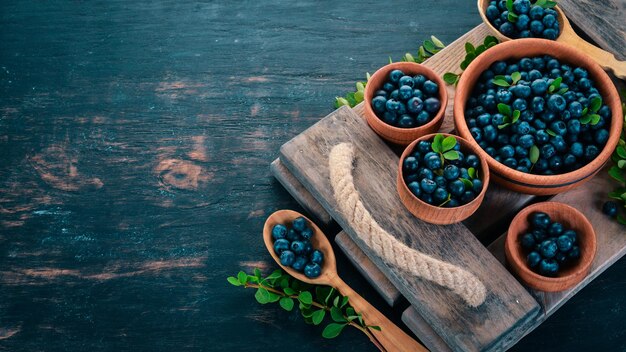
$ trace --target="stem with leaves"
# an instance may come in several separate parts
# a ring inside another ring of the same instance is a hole
[[[488,36],[484,39],[483,43],[475,47],[472,43],[468,42],[465,43],[465,49],[466,55],[464,59],[459,66],[463,72],[471,62],[477,57],[488,49],[498,44],[499,42],[497,38],[493,36]],[[457,85],[462,73],[446,72],[443,76],[443,80],[450,85]]]
[[[626,225],[626,148],[626,124],[621,134],[621,137],[615,150],[612,156],[613,165],[608,171],[610,176],[619,184],[618,187],[608,194],[610,198],[618,201],[622,206],[622,210],[617,216],[617,221],[621,224]],[[622,108],[625,113],[624,120],[626,123],[626,90],[622,90]]]
[[[440,40],[434,36],[431,36],[431,39],[424,41],[417,51],[415,56],[408,52],[402,57],[401,61],[408,62],[423,63],[424,61],[445,48],[445,44]],[[364,89],[370,77],[370,73],[366,73],[366,81],[356,82],[356,91],[347,93],[344,97],[336,97],[334,105],[336,109],[343,106],[353,107],[362,102],[364,98]],[[389,57],[389,63],[393,62],[391,57]]]
[[[380,327],[368,325],[364,322],[361,313],[357,313],[349,304],[349,298],[341,295],[332,287],[307,284],[293,278],[278,268],[266,277],[262,277],[260,270],[255,267],[253,276],[240,271],[236,277],[228,277],[227,281],[232,285],[247,288],[256,289],[255,298],[259,304],[264,304],[278,302],[281,308],[287,311],[293,311],[296,301],[306,324],[320,325],[329,314],[331,321],[323,330],[322,336],[329,339],[337,337],[347,325],[362,331],[381,351],[385,349],[370,331],[375,330],[380,331]]]

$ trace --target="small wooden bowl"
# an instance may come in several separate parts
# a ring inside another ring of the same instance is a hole
[[[578,186],[589,180],[600,171],[610,157],[619,140],[622,129],[623,119],[621,104],[618,93],[610,78],[599,65],[581,51],[567,45],[543,39],[518,39],[496,45],[475,59],[463,73],[457,87],[454,103],[454,120],[457,133],[478,148],[480,156],[486,159],[493,177],[494,181],[509,189],[518,192],[537,195],[548,195],[560,193]],[[549,54],[564,62],[585,68],[589,73],[601,95],[605,104],[611,109],[611,123],[609,129],[609,138],[605,146],[598,156],[580,169],[563,174],[546,176],[524,173],[508,167],[498,162],[482,149],[478,145],[472,136],[465,120],[465,107],[474,86],[483,71],[496,61],[512,59],[519,59],[523,57],[532,57]]]
[[[576,209],[566,204],[555,202],[543,202],[531,205],[522,210],[513,220],[508,230],[505,246],[505,252],[506,258],[515,275],[519,278],[528,286],[541,291],[552,292],[562,291],[572,287],[584,279],[589,272],[596,253],[597,244],[594,229],[586,217]],[[525,250],[521,247],[520,238],[530,227],[528,219],[533,212],[543,212],[548,214],[553,221],[561,222],[565,228],[575,230],[578,234],[581,253],[578,263],[564,268],[560,270],[557,277],[548,277],[540,275],[529,268],[526,262]]]
[[[420,219],[429,223],[440,225],[446,225],[460,222],[472,215],[478,208],[482,202],[488,186],[490,175],[488,165],[484,158],[479,154],[476,147],[461,137],[455,136],[463,151],[469,151],[476,155],[480,160],[481,167],[479,175],[483,184],[483,188],[479,195],[469,203],[456,207],[450,208],[440,207],[428,204],[417,197],[410,191],[403,177],[403,162],[412,152],[420,141],[425,140],[431,141],[436,134],[430,134],[421,137],[411,143],[404,151],[400,159],[398,167],[397,186],[397,190],[401,200],[405,207],[415,216]],[[445,138],[451,134],[441,133]]]
[[[448,100],[447,90],[444,82],[435,72],[425,66],[412,62],[396,62],[385,66],[376,71],[367,82],[364,93],[365,113],[366,120],[371,128],[380,136],[384,139],[395,144],[406,146],[416,139],[424,135],[437,132],[442,124]],[[435,116],[426,124],[418,127],[410,128],[401,128],[389,125],[379,118],[373,110],[371,104],[373,98],[376,91],[381,89],[391,71],[398,69],[411,76],[421,74],[425,76],[437,84],[439,88],[439,98],[441,105],[439,110]]]

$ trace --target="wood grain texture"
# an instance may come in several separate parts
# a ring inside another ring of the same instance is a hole
[[[538,305],[515,280],[497,262],[463,225],[451,225],[444,228],[422,222],[414,217],[404,208],[394,192],[395,168],[399,159],[367,125],[365,121],[348,108],[341,108],[281,147],[281,161],[315,197],[377,266],[387,276],[439,335],[455,350],[480,350],[498,346],[500,337],[517,325],[524,325],[537,313]],[[396,268],[391,268],[365,246],[346,218],[337,209],[329,180],[328,161],[327,157],[330,149],[338,143],[348,141],[354,145],[356,152],[355,168],[353,172],[357,190],[365,190],[359,194],[362,201],[382,227],[398,237],[404,243],[426,253],[463,267],[477,276],[485,285],[489,293],[486,303],[476,309],[468,308],[453,294],[441,288],[407,276]]]
[[[536,327],[553,314],[575,294],[606,270],[626,253],[626,238],[623,226],[608,218],[601,211],[601,205],[606,199],[606,190],[611,189],[614,184],[604,169],[599,175],[586,184],[578,188],[556,196],[552,200],[567,204],[577,209],[587,217],[596,232],[597,246],[597,252],[589,273],[582,281],[572,288],[562,292],[545,292],[529,290],[542,306],[542,314],[535,324]],[[497,259],[505,264],[504,253],[504,246],[506,233],[488,247]],[[512,343],[516,342],[530,331],[520,331],[519,335],[512,339]]]
[[[614,54],[619,60],[626,61],[626,22],[623,21],[626,16],[626,2],[619,0],[612,0],[599,2],[591,0],[560,0],[559,5],[571,22],[575,23],[580,29],[602,48]]]
[[[390,306],[394,306],[402,297],[400,293],[384,274],[380,271],[351,238],[344,232],[342,231],[335,236],[335,241],[339,247],[357,269],[368,281],[372,286],[383,298]]]

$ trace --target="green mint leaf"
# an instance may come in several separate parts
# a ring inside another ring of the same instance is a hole
[[[228,277],[227,280],[230,284],[236,286],[240,286],[242,285],[237,278],[230,276],[232,277]]]
[[[537,0],[534,5],[537,6],[544,8],[543,7],[545,6],[546,2],[546,0]]]
[[[448,72],[444,74],[443,77],[444,82],[445,82],[450,85],[455,84],[459,78],[459,75],[451,72]]]
[[[336,296],[333,301],[333,306],[335,307],[339,307],[339,296]]]
[[[472,181],[469,180],[465,178],[459,178],[464,184],[466,188],[470,188],[470,190],[473,186],[473,185]]]
[[[410,53],[406,53],[403,58],[404,61],[410,62],[414,62],[416,61],[414,57]]]
[[[471,179],[475,179],[476,177],[476,169],[472,167],[471,167],[469,168],[468,169],[468,175],[469,175]]]
[[[578,120],[583,124],[589,124],[587,123],[591,122],[592,118],[590,114],[583,116]]]
[[[505,104],[501,103],[500,102],[497,106],[497,108],[499,112],[500,113],[506,117],[511,115],[512,114],[511,107]]]
[[[609,193],[608,194],[609,197],[618,200],[622,200],[622,195],[625,191],[626,193],[626,188],[619,188]]]
[[[342,310],[337,307],[331,307],[330,311],[331,315],[331,317],[335,322],[342,323],[346,322],[346,320],[343,315],[341,311]]]
[[[364,99],[364,93],[363,91],[359,91],[354,93],[354,99],[357,104],[363,101]]]
[[[600,115],[596,114],[590,114],[591,121],[591,125],[595,125],[598,124],[601,118]]]
[[[619,146],[618,146],[616,150],[617,154],[618,155],[622,158],[626,159],[626,147],[625,147],[621,145]]]
[[[560,88],[561,83],[562,81],[562,77],[558,77],[550,84],[549,88],[549,92],[553,92]]]
[[[298,296],[298,300],[304,304],[309,305],[312,303],[312,297],[311,293],[307,291],[302,291]]]
[[[324,330],[323,329],[322,335],[324,338],[331,339],[336,337],[340,334],[343,329],[347,324],[344,324],[332,323],[328,325],[327,325]]]
[[[319,325],[323,320],[325,316],[326,312],[324,309],[321,309],[314,312],[313,313],[311,317],[314,325]]]
[[[266,279],[270,280],[275,279],[276,279],[282,276],[282,271],[280,269],[276,269],[278,270],[273,271]]]
[[[489,46],[495,45],[499,43],[498,39],[494,36],[487,36],[486,38],[485,36],[484,42],[483,42],[486,47],[491,47]]]
[[[582,112],[583,117],[585,114],[586,116],[589,110],[587,107],[585,107]]]
[[[506,0],[506,7],[509,12],[513,12],[514,11],[513,4],[513,0]]]
[[[530,149],[529,154],[529,158],[532,164],[534,164],[539,160],[540,152],[539,148],[535,145],[533,145]]]
[[[364,91],[365,87],[363,83],[364,82],[356,82],[356,85],[357,91]]]
[[[516,123],[519,119],[521,115],[521,111],[519,110],[515,110],[514,109],[512,118],[511,122],[514,123]]]
[[[279,304],[283,309],[287,311],[291,311],[293,309],[294,305],[294,303],[292,299],[288,297],[282,297],[279,302]]]
[[[460,68],[463,70],[465,70],[469,64],[471,62],[467,60],[465,60],[460,63]]]
[[[336,108],[338,108],[342,106],[350,106],[349,102],[346,99],[342,97],[336,97],[336,101],[335,104]]]
[[[591,110],[591,111],[595,113],[598,112],[602,105],[602,98],[599,96],[595,96],[590,100],[590,104],[589,107]]]
[[[374,330],[381,331],[381,328],[378,326],[367,326],[368,328]]]
[[[513,23],[517,22],[518,16],[513,12],[509,12],[507,17],[508,21]]]
[[[619,160],[617,163],[617,164],[620,169],[624,169],[626,166],[626,160]]]
[[[444,138],[442,134],[436,134],[434,138],[433,137],[433,142],[431,143],[431,147],[433,151],[439,153],[443,152],[442,147],[442,142]]]
[[[455,160],[459,159],[459,155],[457,151],[453,150],[451,150],[444,153],[443,152],[443,157],[447,160]]]
[[[488,49],[487,48],[485,45],[481,44],[475,48],[475,54],[477,57]]]
[[[555,137],[557,134],[553,131],[550,129],[546,129],[546,133],[547,133],[551,136]]]
[[[513,84],[516,84],[521,78],[521,73],[519,72],[513,72],[511,75],[511,77]]]
[[[268,291],[264,288],[260,288],[256,291],[255,296],[255,298],[259,304],[265,304],[269,302],[269,291]]]
[[[346,306],[349,300],[349,297],[345,296],[344,296],[342,300],[342,302],[340,306],[340,308],[342,308]]]
[[[366,81],[369,81],[371,77],[370,73],[368,72],[366,72]]]
[[[279,301],[281,297],[281,296],[275,293],[271,292],[268,291],[268,301],[269,303],[273,303]]]
[[[510,123],[503,123],[505,124],[498,125],[498,129],[503,129],[510,125]]]
[[[568,88],[562,88],[556,93],[561,95],[567,92],[568,90]]]
[[[297,292],[296,291],[289,287],[285,287],[283,290],[285,294],[289,295],[293,295]]]
[[[614,166],[609,169],[609,174],[612,178],[621,183],[626,183],[623,173],[617,166]]]
[[[475,51],[475,48],[472,43],[468,42],[466,42],[465,45],[465,50],[467,54],[476,52]]]
[[[438,52],[434,44],[431,40],[425,40],[423,43],[423,47],[428,51],[432,53]]]
[[[261,277],[261,272],[259,268],[255,268],[254,271],[254,276],[258,278],[259,280]]]
[[[618,213],[617,218],[618,223],[623,224],[621,225],[626,225],[626,218],[624,217],[620,214],[619,215]]]
[[[445,44],[436,37],[432,35],[431,36],[431,41],[434,43],[436,47],[441,49],[445,48]]]
[[[245,272],[241,271],[240,270],[237,277],[239,282],[243,285],[245,285],[247,282],[248,276]]]
[[[492,83],[495,85],[502,87],[509,87],[510,85],[506,80],[502,79],[500,79],[494,78],[493,80],[492,78]]]
[[[552,8],[556,6],[557,4],[557,2],[555,1],[548,0],[543,7],[546,8]]]
[[[442,150],[443,152],[448,151],[452,149],[456,146],[457,142],[456,138],[453,136],[448,136],[442,140]]]
[[[311,318],[314,312],[314,311],[309,308],[304,307],[301,303],[300,305],[301,315],[305,318]]]

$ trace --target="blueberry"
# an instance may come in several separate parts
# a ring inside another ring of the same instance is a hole
[[[496,6],[491,5],[487,7],[486,11],[486,15],[489,20],[492,21],[498,18],[500,14],[500,12]]]
[[[533,268],[537,266],[540,263],[541,259],[542,259],[540,254],[534,251],[532,252],[530,252],[527,257],[527,262],[529,266],[529,267]]]
[[[513,37],[515,33],[515,28],[513,24],[507,21],[508,22],[504,22],[499,28],[499,31],[504,35],[508,37]]]
[[[432,96],[436,95],[438,92],[439,87],[438,87],[437,83],[434,82],[430,80],[428,80],[424,82],[422,88],[425,93]]]
[[[304,241],[305,245],[304,249],[303,254],[307,255],[310,254],[313,249],[312,245],[310,241]]]
[[[386,109],[386,104],[387,100],[385,97],[379,96],[374,97],[371,102],[373,110],[378,113],[383,113]]]
[[[289,241],[295,241],[300,240],[300,236],[296,230],[295,229],[291,229],[287,232],[286,239]]]
[[[513,157],[515,152],[513,147],[510,145],[506,145],[500,149],[499,154],[503,159]]]
[[[582,104],[576,101],[574,101],[569,105],[568,110],[573,118],[579,118],[582,116],[583,108]]]
[[[405,76],[407,75],[403,76],[399,79],[398,84],[400,86],[410,86],[412,89],[414,86],[414,81],[412,77],[410,76]]]
[[[465,164],[468,168],[471,167],[477,169],[480,164],[480,161],[476,155],[472,154],[469,154],[465,159]]]
[[[530,125],[527,121],[523,121],[513,125],[516,126],[517,133],[521,134],[523,134],[521,135],[530,133],[531,126]]]
[[[313,237],[313,233],[312,229],[308,228],[306,228],[302,231],[301,231],[300,235],[303,239],[308,240],[309,240]]]
[[[525,30],[529,29],[530,19],[527,14],[521,14],[523,15],[519,15],[517,20],[515,23],[517,30],[521,32]],[[525,37],[520,34],[520,37]]]
[[[410,128],[415,127],[416,123],[415,119],[411,116],[407,114],[403,114],[405,115],[401,115],[399,120],[398,123],[398,127],[405,128]]]
[[[558,247],[559,251],[564,252],[568,252],[572,247],[573,243],[569,236],[566,235],[562,235],[558,237],[556,242]]]
[[[464,204],[470,203],[473,199],[474,201],[475,196],[474,192],[466,190],[460,198],[461,203]]]
[[[418,113],[422,111],[423,105],[423,103],[421,99],[416,97],[411,97],[407,102],[407,110],[412,113]]]
[[[546,159],[548,159],[555,155],[556,151],[556,150],[552,144],[545,144],[540,148],[541,156]]]
[[[549,29],[545,29],[542,34],[543,38],[550,40],[556,40],[557,36],[558,38],[558,33],[555,29],[547,28]],[[544,24],[545,26],[545,21]],[[545,20],[545,17],[544,18]]]
[[[489,113],[485,113],[480,115],[476,118],[477,124],[478,126],[483,127],[488,125],[491,123],[492,117]]]
[[[427,123],[430,119],[430,114],[426,111],[423,110],[416,116],[415,121],[418,126],[421,126]]]
[[[383,90],[388,91],[386,92],[390,93],[396,89],[395,85],[389,82],[386,82],[383,86]]]
[[[436,98],[433,97],[426,99],[423,104],[425,110],[430,113],[435,113],[439,111],[440,107],[440,101]]]
[[[416,181],[412,181],[414,182],[411,182],[407,185],[409,189],[415,196],[419,197],[421,194],[421,189],[420,184]]]
[[[291,266],[294,262],[296,257],[294,253],[292,251],[288,250],[284,250],[280,255],[280,263],[285,266]]]
[[[376,91],[374,95],[376,97],[380,96],[381,97],[385,98],[385,101],[388,96],[388,92],[383,89]]]
[[[448,184],[448,189],[451,195],[455,197],[460,197],[465,191],[465,185],[462,181],[457,179],[453,181]]]
[[[580,142],[574,142],[570,147],[570,151],[574,156],[579,157],[583,156],[584,153],[583,146]]]
[[[557,94],[552,94],[548,100],[547,105],[548,109],[554,112],[560,112],[564,110],[567,104],[566,100],[561,95]]]
[[[531,19],[536,20],[540,20],[543,18],[544,14],[544,10],[542,7],[538,6],[532,6],[529,12],[529,15]]]
[[[446,165],[443,171],[443,177],[448,180],[454,180],[459,178],[460,172],[458,167],[454,165]]]
[[[548,235],[553,236],[551,237],[556,237],[560,236],[563,232],[564,230],[563,225],[559,222],[554,222],[550,224],[548,228]]]
[[[431,170],[435,170],[441,168],[442,164],[441,159],[439,155],[435,153],[431,154],[427,154],[424,161],[427,168]]]
[[[516,14],[525,14],[529,13],[531,7],[531,3],[530,0],[515,0],[513,3],[513,8]]]
[[[543,32],[545,28],[542,22],[542,21],[536,19],[531,21],[529,26],[531,33],[532,33],[536,36],[540,36]]]
[[[431,194],[434,192],[437,187],[437,185],[435,181],[425,178],[421,180],[420,184],[421,190],[422,188],[423,193]]]
[[[392,70],[389,75],[389,80],[393,83],[397,83],[399,82],[400,78],[404,76],[404,73],[400,70]]]
[[[434,180],[436,184],[440,187],[446,187],[447,183],[447,180],[442,176],[435,176]]]
[[[449,195],[448,191],[445,188],[439,187],[437,188],[436,188],[432,195],[433,199],[434,204],[440,204],[447,200]]]
[[[600,129],[594,132],[594,142],[598,145],[604,145],[608,141],[609,135],[609,134],[608,130],[604,129]]]
[[[488,125],[483,128],[483,136],[484,140],[488,142],[492,142],[497,138],[498,134],[496,127],[492,125]]]
[[[617,217],[618,205],[616,202],[612,201],[608,201],[603,204],[602,211],[604,211],[602,212],[610,217]]]
[[[508,90],[506,89],[499,89],[497,93],[496,94],[496,99],[501,103],[508,104],[511,102],[513,94]]]
[[[426,193],[422,193],[422,194],[419,198],[423,201],[428,204],[433,204],[433,199],[431,194]]]
[[[557,134],[561,136],[565,135],[567,132],[567,128],[566,124],[562,121],[555,121],[550,124],[550,129]]]
[[[414,89],[413,90],[413,97],[414,97],[422,99],[424,98],[424,94],[423,93],[420,89],[416,88]]]
[[[531,231],[531,232],[534,237],[536,243],[539,243],[543,241],[547,236],[545,230],[536,228]]]
[[[588,73],[586,69],[579,67],[578,67],[574,69],[573,72],[576,77],[577,78],[581,79],[582,78],[586,78],[588,77]]]
[[[431,146],[431,142],[427,141],[420,141],[417,145],[417,151],[420,153],[424,154],[428,153],[432,151]]]
[[[519,137],[518,142],[519,146],[520,146],[527,149],[533,146],[534,144],[534,138],[533,136],[529,134],[526,134]]]
[[[543,212],[534,212],[530,217],[530,221],[532,226],[536,229],[542,229],[547,230],[551,222],[549,215]]]
[[[279,239],[275,241],[273,246],[274,248],[274,250],[279,256],[283,251],[288,250],[289,250],[290,246],[290,242],[286,239]]]
[[[523,248],[529,250],[534,248],[536,241],[535,243],[535,239],[532,233],[527,233],[522,236],[520,241]]]
[[[418,179],[424,179],[424,178],[432,180],[434,179],[434,175],[433,171],[427,168],[423,168],[419,171],[418,175]]]
[[[414,84],[414,87],[419,88],[423,87],[423,84],[426,82],[427,78],[423,75],[419,74],[413,77]]]
[[[580,250],[579,246],[572,246],[572,247],[568,253],[567,252],[568,258],[568,260],[575,260],[579,258],[580,256]]]
[[[292,228],[299,232],[303,231],[307,226],[307,220],[303,217],[299,216],[301,217],[298,217],[292,221]]]
[[[551,145],[553,145],[557,152],[565,152],[567,148],[567,146],[564,139],[561,135],[555,135],[550,141]]]
[[[405,101],[413,97],[413,89],[412,87],[407,85],[404,85],[399,88],[398,93],[400,99]]]
[[[452,208],[460,206],[460,205],[459,201],[453,198],[452,198],[443,206],[447,208]]]
[[[535,135],[535,137],[537,144],[542,145],[549,142],[550,137],[548,133],[546,131],[542,130],[538,130]]]
[[[536,96],[532,99],[531,104],[531,108],[533,112],[538,113],[543,112],[545,108],[545,102],[544,98],[537,96]]]
[[[288,230],[286,226],[282,224],[276,224],[272,229],[272,236],[274,240],[282,239],[286,237]]]
[[[418,172],[419,165],[418,161],[415,157],[409,156],[403,162],[403,170],[408,173]]]
[[[567,153],[563,158],[563,165],[567,167],[570,167],[574,165],[576,161],[576,157],[573,155],[569,153]]]
[[[324,258],[323,252],[320,252],[322,251],[315,249],[317,250],[312,251],[310,255],[310,260],[313,264],[314,263],[322,265]]]
[[[398,100],[399,100],[399,93],[398,89],[395,89],[391,91],[389,95],[389,99]]]
[[[548,276],[556,276],[558,272],[559,268],[559,265],[557,261],[553,259],[544,259],[540,262],[539,269],[540,273],[543,275]]]
[[[291,249],[294,253],[299,255],[304,253],[305,251],[305,243],[301,241],[293,241],[290,247]]]
[[[321,272],[321,267],[319,264],[315,263],[310,263],[305,266],[304,271],[305,276],[309,278],[316,278],[320,276]]]
[[[512,106],[513,109],[523,111],[527,109],[527,102],[526,100],[522,98],[518,98],[513,101]]]
[[[599,153],[599,152],[598,148],[594,145],[587,145],[585,148],[584,155],[587,160],[591,160],[595,158]]]
[[[551,28],[553,27],[555,22],[556,22],[556,17],[550,14],[547,14],[547,15],[543,17],[542,21],[545,27],[547,28]]]
[[[529,169],[532,167],[532,163],[529,158],[525,157],[520,159],[519,158],[518,164],[518,168],[521,167],[528,169]]]
[[[391,111],[385,111],[382,119],[385,123],[392,125],[396,125],[398,120],[398,116],[395,112]]]

